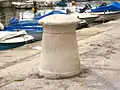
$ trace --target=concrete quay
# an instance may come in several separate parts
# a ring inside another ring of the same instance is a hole
[[[39,71],[38,71],[40,55],[41,51],[41,42],[37,42],[32,44],[28,44],[21,47],[5,51],[0,51],[0,90],[120,90],[120,30],[120,20],[114,20],[116,21],[112,21],[105,23],[76,31],[79,49],[80,62],[82,65],[82,70],[81,74],[75,77],[63,79],[53,80],[43,78],[38,75]]]

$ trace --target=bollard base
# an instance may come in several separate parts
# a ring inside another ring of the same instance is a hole
[[[40,73],[39,71],[39,76],[41,76],[48,79],[62,79],[71,77],[79,75],[81,70],[80,69],[72,72],[59,73],[47,71],[44,71],[39,69]]]

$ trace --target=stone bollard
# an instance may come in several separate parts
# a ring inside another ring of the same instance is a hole
[[[42,50],[40,62],[40,66],[39,70],[40,72],[39,74],[44,76],[46,78],[56,79],[59,78],[64,78],[74,76],[79,74],[80,72],[80,65],[78,49],[76,36],[75,29],[77,22],[79,22],[79,20],[75,16],[59,14],[54,14],[56,15],[51,15],[44,18],[38,21],[41,25],[43,25],[44,30],[42,40]]]

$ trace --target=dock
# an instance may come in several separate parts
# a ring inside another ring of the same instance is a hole
[[[116,20],[101,24],[89,27],[90,28],[84,28],[76,31],[78,46],[79,53],[81,66],[82,68],[80,75],[71,78],[55,80],[46,79],[38,75],[39,70],[38,70],[41,51],[41,41],[36,42],[31,44],[27,44],[21,47],[4,51],[0,51],[0,90],[120,90],[120,19]]]

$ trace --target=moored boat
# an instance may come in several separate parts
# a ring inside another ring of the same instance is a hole
[[[33,41],[34,38],[26,33],[25,31],[16,31],[12,32],[8,31],[0,31],[0,50],[5,50],[18,47],[28,43],[29,42]]]
[[[99,15],[99,17],[94,21],[97,22],[106,21],[115,20],[120,18],[120,11],[116,11],[112,12],[96,12],[91,14]]]
[[[79,19],[87,21],[88,25],[89,24],[96,20],[100,15],[98,14],[86,13],[80,13],[76,12],[71,14],[74,15],[78,17]]]
[[[12,20],[16,22],[14,22],[13,22],[9,24],[5,26],[4,27],[3,31],[12,31],[25,30],[26,31],[28,35],[30,35],[34,37],[34,40],[41,40],[42,39],[43,27],[38,24],[36,20],[32,20],[22,21],[19,22],[19,20],[17,23],[14,19]]]
[[[71,7],[69,8],[70,7],[66,7],[68,8],[78,16],[79,16],[80,19],[84,18],[85,19],[89,22],[90,21],[94,21],[94,20],[99,22],[100,21],[107,21],[114,20],[120,18],[120,2],[116,1],[112,3],[107,5],[107,3],[103,2],[100,6],[94,7],[93,7],[89,4],[85,4],[85,5],[82,9],[77,6],[76,7],[76,8]],[[89,5],[90,8],[88,8]],[[73,8],[73,10],[71,9],[72,8]],[[100,17],[95,17],[98,16]]]
[[[9,24],[4,27],[4,31],[12,31],[21,30],[25,30],[27,33],[28,34],[34,37],[35,40],[41,40],[42,38],[43,28],[40,24],[39,26],[38,20],[47,16],[54,14],[63,14],[65,13],[58,11],[54,11],[53,9],[53,11],[46,13],[45,14],[40,16],[41,15],[35,15],[35,17],[34,17],[29,20],[30,19],[26,20],[20,21],[16,18],[12,18],[9,22]]]
[[[105,21],[114,20],[120,18],[120,2],[116,1],[114,2],[111,4],[107,5],[103,6],[105,5],[101,6],[97,7],[98,8],[91,9],[91,13],[94,14],[98,15],[98,14],[101,16],[94,21]]]

